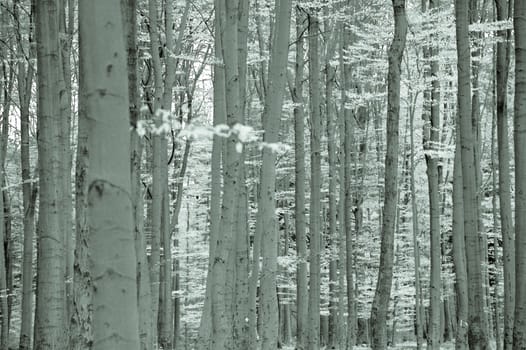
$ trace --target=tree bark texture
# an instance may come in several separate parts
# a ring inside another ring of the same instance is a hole
[[[407,22],[405,6],[405,0],[392,0],[395,24],[394,35],[388,54],[389,65],[388,72],[388,100],[387,123],[387,141],[385,163],[384,205],[382,219],[380,267],[376,289],[371,311],[372,333],[372,348],[376,350],[385,349],[387,342],[387,315],[393,276],[394,246],[394,235],[396,220],[398,192],[398,165],[400,93],[400,83],[401,63],[406,42],[407,28]]]

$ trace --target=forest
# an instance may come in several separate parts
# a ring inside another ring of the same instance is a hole
[[[391,349],[526,350],[526,0],[0,0],[0,217],[0,350],[250,350]]]

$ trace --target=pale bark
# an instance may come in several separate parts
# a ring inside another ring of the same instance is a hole
[[[219,227],[221,215],[221,193],[222,187],[221,178],[221,157],[223,146],[223,138],[215,134],[213,140],[211,160],[211,184],[210,205],[209,253],[208,270],[206,281],[206,292],[203,310],[200,322],[199,332],[198,349],[207,349],[211,346],[212,324],[212,285],[213,281],[212,270],[214,259],[216,255],[216,244],[219,233]],[[219,1],[214,1],[216,17],[214,26],[216,38],[214,42],[215,62],[213,69],[213,122],[214,126],[226,123],[226,104],[224,91],[225,81],[225,74],[222,59],[222,46],[219,38],[220,32],[220,9]]]
[[[415,283],[415,320],[417,349],[420,350],[423,344],[423,326],[424,318],[422,314],[423,310],[421,289],[420,272],[420,254],[418,236],[419,231],[418,210],[416,199],[415,178],[415,161],[414,138],[414,116],[415,112],[413,107],[410,112],[410,146],[411,150],[410,171],[411,210],[412,212],[412,227],[413,253],[414,261]]]
[[[526,172],[526,130],[526,19],[526,2],[515,0],[514,7],[515,59],[515,87],[514,118],[515,182],[515,273],[516,278],[515,305],[515,316],[513,338],[513,350],[526,349],[526,234],[526,176],[523,176]]]
[[[377,284],[371,312],[372,332],[372,348],[376,350],[384,349],[387,343],[386,332],[386,321],[393,276],[394,244],[394,233],[396,221],[396,212],[398,195],[398,165],[400,93],[400,83],[401,63],[405,47],[407,31],[407,22],[405,6],[405,0],[393,0],[393,9],[395,25],[393,40],[388,53],[389,62],[388,81],[387,141],[385,163],[384,207],[382,219],[380,266]]]
[[[460,350],[464,350],[468,349],[468,282],[466,260],[465,240],[464,229],[464,204],[462,191],[463,181],[461,158],[460,134],[457,128],[456,137],[456,142],[453,181],[453,259],[455,270],[456,311],[457,317],[457,326],[455,340],[455,349]]]
[[[136,275],[138,312],[139,318],[139,337],[141,350],[149,350],[153,348],[153,325],[151,313],[151,292],[149,280],[149,273],[146,252],[146,245],[144,231],[144,205],[141,178],[141,164],[143,149],[142,141],[137,132],[136,127],[140,117],[140,96],[138,82],[137,16],[137,0],[121,0],[121,7],[123,14],[123,26],[126,43],[129,105],[129,121],[132,128],[130,132],[130,166],[131,192],[134,230],[135,252],[137,259],[137,271]]]
[[[510,179],[510,157],[508,127],[507,87],[511,45],[511,30],[498,32],[499,36],[507,42],[497,42],[496,63],[496,97],[498,159],[498,179],[501,231],[503,244],[504,294],[504,307],[503,311],[504,321],[504,328],[503,337],[505,350],[511,350],[513,343],[513,335],[515,292],[515,268],[514,264],[515,252],[511,202]],[[497,20],[506,20],[510,18],[509,7],[509,0],[495,0]]]
[[[62,80],[59,34],[59,8],[60,4],[58,0],[36,1],[36,24],[38,79],[38,138],[40,194],[38,234],[37,294],[35,324],[35,349],[46,349],[67,348],[65,277],[64,244],[65,235],[62,217],[62,205],[63,171],[61,146],[59,140],[63,137],[60,104],[60,95],[65,93]]]
[[[487,323],[484,308],[485,302],[484,297],[478,225],[478,205],[476,191],[476,185],[477,173],[474,150],[476,142],[473,132],[471,104],[471,69],[470,65],[471,59],[468,26],[468,0],[460,0],[455,2],[458,65],[458,113],[459,127],[456,131],[460,133],[462,176],[463,180],[463,196],[464,228],[466,243],[466,260],[468,280],[468,294],[469,304],[468,308],[469,318],[469,330],[468,334],[469,346],[471,350],[483,349],[487,348]]]
[[[246,157],[246,149],[244,146],[241,152],[238,172],[237,211],[235,229],[235,254],[233,255],[234,261],[235,276],[234,283],[234,299],[233,332],[235,348],[240,349],[250,348],[250,325],[247,321],[250,316],[250,296],[249,291],[250,253],[249,230],[248,224],[249,220],[249,206],[247,192],[245,159]],[[249,1],[239,1],[239,19],[237,31],[238,41],[238,61],[239,81],[240,123],[245,124],[247,118],[245,117],[247,105],[246,97],[247,75],[247,67],[249,20]]]
[[[223,193],[219,234],[216,238],[214,261],[212,265],[212,348],[220,350],[232,348],[232,295],[228,290],[227,282],[229,278],[227,266],[233,253],[233,234],[235,223],[237,178],[239,165],[239,155],[236,150],[237,136],[233,134],[227,138],[225,146],[225,156],[223,164]],[[221,40],[225,72],[226,122],[230,128],[240,121],[239,78],[238,49],[237,35],[239,16],[239,7],[238,0],[220,0],[221,34],[216,40]]]
[[[162,152],[161,134],[157,130],[153,133],[152,170],[151,235],[151,254],[149,263],[151,294],[152,321],[154,325],[153,343],[155,348],[159,341],[158,327],[156,327],[158,320],[159,309],[160,287],[161,253],[160,255],[161,241],[162,199],[163,184],[162,186],[162,176],[163,168],[161,152]],[[153,99],[153,109],[155,126],[159,128],[163,122],[162,117],[163,113],[159,110],[161,107],[163,90],[162,89],[162,69],[159,54],[160,50],[159,48],[158,9],[157,0],[149,0],[148,2],[150,37],[150,50],[152,58],[153,68],[153,82],[154,86]]]
[[[81,64],[80,69],[85,80],[81,94],[85,98],[87,137],[87,147],[90,165],[87,172],[87,198],[88,204],[87,219],[89,230],[87,245],[87,260],[93,283],[92,305],[93,309],[93,338],[92,349],[139,349],[136,273],[136,261],[131,197],[128,79],[120,1],[92,1],[84,0],[79,2],[79,27]]]
[[[441,248],[440,215],[439,180],[438,167],[439,163],[438,154],[438,144],[440,140],[440,83],[438,79],[438,48],[434,47],[426,48],[430,61],[430,67],[427,76],[432,79],[430,91],[425,94],[427,107],[424,111],[423,120],[424,118],[423,143],[427,168],[429,207],[430,233],[430,255],[431,259],[430,284],[430,317],[428,329],[428,340],[429,348],[435,350],[440,348],[441,332],[441,312],[442,308],[441,297]],[[433,9],[438,6],[438,0],[431,0],[428,8]]]
[[[274,350],[277,346],[279,321],[278,316],[278,305],[276,291],[277,258],[278,240],[275,212],[276,168],[275,170],[276,155],[269,146],[262,149],[262,162],[260,180],[260,192],[258,200],[258,215],[256,225],[260,227],[262,234],[262,244],[261,248],[262,263],[260,283],[260,318],[262,326],[261,333],[261,350]],[[268,78],[268,93],[266,97],[263,115],[264,135],[264,142],[270,144],[278,142],[285,84],[290,26],[291,0],[276,0],[275,11],[277,15],[270,59]]]
[[[62,206],[61,211],[61,226],[64,234],[65,267],[66,291],[66,319],[70,318],[72,311],[73,264],[74,257],[72,217],[73,211],[71,177],[72,160],[71,151],[71,129],[72,111],[71,107],[72,101],[71,74],[72,71],[70,57],[70,52],[73,35],[73,5],[71,0],[59,0],[59,31],[61,62],[62,64],[60,72],[62,76],[60,89],[64,92],[60,94],[60,131],[61,164],[62,182],[60,192]]]
[[[304,49],[304,39],[303,35],[305,27],[304,23],[305,19],[301,9],[296,8],[296,25],[295,72],[294,83],[290,93],[295,104],[294,112],[295,162],[295,215],[296,247],[298,259],[296,270],[296,282],[297,286],[296,299],[297,320],[296,327],[296,345],[299,350],[305,349],[307,341],[307,319],[308,315],[307,292],[307,260],[305,209],[305,126],[303,100]]]

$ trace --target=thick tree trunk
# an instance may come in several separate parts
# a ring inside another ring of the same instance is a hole
[[[63,131],[60,107],[60,95],[65,93],[62,79],[59,34],[59,0],[54,0],[36,1],[36,31],[38,75],[38,137],[40,194],[38,234],[37,294],[35,324],[35,350],[48,349],[67,348],[67,339],[65,291],[64,231],[62,206],[63,170],[62,148],[59,142],[63,137]]]
[[[471,60],[468,27],[468,0],[460,0],[455,2],[458,66],[458,99],[459,127],[456,131],[460,133],[462,176],[463,180],[463,196],[464,228],[466,243],[466,260],[468,280],[469,316],[469,332],[468,337],[470,350],[485,349],[488,345],[486,315],[484,311],[485,300],[484,299],[483,284],[478,226],[478,206],[476,192],[476,186],[477,172],[474,153],[475,141],[473,133],[471,106],[471,91],[470,76],[471,69],[470,64]]]
[[[407,22],[405,6],[405,0],[393,0],[393,9],[395,24],[394,37],[388,53],[389,60],[388,83],[387,141],[385,164],[385,183],[384,206],[382,218],[381,246],[380,265],[377,284],[371,312],[372,330],[372,348],[376,350],[385,349],[387,343],[386,322],[393,275],[394,245],[394,235],[398,194],[398,165],[400,92],[400,85],[401,63],[405,47],[407,30]]]
[[[515,58],[515,97],[514,108],[515,174],[515,196],[515,270],[516,281],[515,304],[515,318],[513,338],[513,350],[526,349],[526,234],[526,176],[523,176],[526,172],[526,130],[526,2],[515,0],[514,7]]]
[[[237,205],[236,196],[239,161],[239,155],[235,147],[239,141],[233,132],[226,140],[225,149],[225,156],[223,164],[223,195],[221,209],[221,217],[218,236],[216,238],[215,248],[216,252],[212,266],[212,348],[220,350],[233,348],[233,329],[232,325],[233,319],[232,300],[233,296],[226,283],[232,279],[229,275],[231,258],[234,253],[233,234],[235,226]],[[237,39],[239,15],[239,7],[238,0],[219,1],[221,10],[217,14],[220,19],[221,27],[220,36],[215,40],[221,40],[223,58],[225,70],[225,87],[227,125],[231,128],[240,121],[239,78],[238,49],[238,39]]]
[[[88,202],[87,220],[89,229],[87,244],[89,269],[94,285],[92,297],[93,309],[93,338],[92,349],[139,349],[139,337],[136,276],[136,261],[131,198],[129,123],[129,104],[126,56],[120,0],[100,1],[83,0],[79,2],[80,71],[85,80],[80,94],[85,98],[87,137],[87,147],[90,165],[87,172]]]
[[[256,225],[262,233],[262,244],[261,249],[262,263],[260,285],[260,294],[261,346],[261,350],[273,350],[277,348],[278,332],[278,305],[276,291],[277,256],[278,240],[275,211],[276,173],[275,174],[276,153],[269,147],[264,147],[262,151],[262,161],[260,183],[260,191],[258,201],[258,213]],[[278,142],[285,84],[288,52],[288,41],[290,30],[291,0],[276,0],[275,12],[277,15],[270,59],[268,79],[268,93],[266,97],[263,115],[264,135],[264,142],[271,145]]]

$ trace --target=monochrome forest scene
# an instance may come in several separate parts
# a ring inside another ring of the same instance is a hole
[[[526,0],[0,0],[0,350],[526,350]]]

